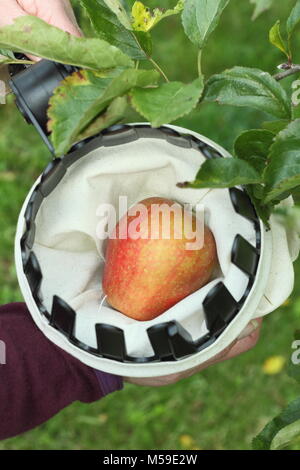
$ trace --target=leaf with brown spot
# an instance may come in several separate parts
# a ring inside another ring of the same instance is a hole
[[[48,24],[42,20],[34,16],[24,16],[16,19],[13,24],[0,28],[0,48],[12,50],[16,52],[22,52],[66,64],[97,70],[124,66],[129,67],[133,64],[129,57],[116,47],[101,39],[93,38],[76,37],[57,28]]]
[[[48,124],[49,131],[52,132],[51,139],[58,156],[67,152],[73,143],[78,140],[78,137],[84,130],[102,111],[106,109],[115,98],[126,95],[133,87],[144,87],[158,83],[159,74],[155,71],[131,69],[114,69],[103,76],[103,73],[97,73],[85,70],[80,72],[76,72],[70,76],[66,78],[56,90],[50,101],[50,106],[48,110],[49,123]],[[66,96],[61,98],[62,93]]]

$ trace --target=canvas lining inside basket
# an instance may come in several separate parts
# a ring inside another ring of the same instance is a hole
[[[205,334],[207,330],[203,313],[202,302],[212,287],[222,280],[237,302],[242,297],[250,278],[231,262],[231,253],[234,240],[238,233],[255,247],[256,235],[253,223],[235,212],[227,189],[181,189],[176,187],[176,183],[180,181],[193,180],[199,168],[205,159],[198,150],[180,148],[163,141],[147,138],[118,146],[101,148],[94,150],[73,164],[61,182],[43,202],[36,219],[36,234],[33,249],[39,261],[43,274],[41,289],[45,306],[51,311],[53,295],[57,295],[66,301],[77,313],[76,318],[75,335],[77,339],[92,347],[98,346],[94,325],[98,323],[106,323],[123,329],[127,352],[130,356],[151,356],[153,352],[146,330],[151,326],[165,321],[176,320],[196,339]],[[103,241],[98,239],[96,232],[99,221],[97,211],[101,203],[111,203],[116,206],[120,195],[127,196],[129,206],[147,197],[160,196],[195,205],[199,202],[204,205],[206,222],[215,236],[222,275],[198,291],[189,296],[155,319],[148,322],[138,322],[125,316],[110,307],[103,299],[101,288],[101,278],[105,253]]]

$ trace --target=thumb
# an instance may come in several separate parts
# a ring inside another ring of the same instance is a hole
[[[82,33],[79,27],[72,7],[69,0],[51,0],[51,6],[49,6],[49,2],[45,2],[45,0],[35,0],[35,2],[27,0],[18,0],[19,5],[29,14],[36,16],[40,18],[51,25],[59,28],[73,35],[78,36],[82,36]]]
[[[19,17],[28,15],[28,13],[21,8],[17,1],[12,0],[7,5],[7,2],[0,1],[0,27],[2,27],[13,24],[15,19]],[[32,60],[36,61],[40,60],[40,59],[34,56],[28,55],[28,57]]]
[[[48,2],[37,0],[34,2],[27,0],[17,0],[19,1],[12,0],[8,3],[0,0],[0,27],[2,27],[13,23],[15,19],[21,16],[30,15],[36,16],[42,19],[46,22],[78,37],[82,36],[82,33],[77,23],[73,10],[69,1],[67,0],[52,0],[50,8]],[[35,61],[41,60],[39,58],[28,54],[29,58]]]
[[[0,1],[0,27],[1,27],[12,24],[17,17],[26,15],[26,13],[20,6],[17,2],[17,1],[12,0],[14,1],[6,2]]]

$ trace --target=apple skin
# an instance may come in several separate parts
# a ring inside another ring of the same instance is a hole
[[[159,229],[158,239],[153,239],[153,233],[151,224],[151,238],[145,239],[141,238],[135,239],[129,237],[127,227],[131,221],[140,217],[139,229],[141,233],[155,219],[158,223],[157,216],[151,208],[152,204],[158,204],[161,208],[173,205],[175,201],[157,197],[152,197],[139,202],[147,208],[147,216],[142,219],[139,214],[132,216],[125,214],[118,223],[115,229],[114,236],[108,238],[106,250],[106,260],[102,284],[104,294],[106,294],[108,303],[114,308],[129,317],[139,321],[148,321],[155,318],[189,295],[208,283],[217,264],[217,254],[214,236],[207,226],[204,227],[204,243],[201,249],[191,250],[186,250],[186,243],[190,243],[194,240],[185,238],[185,233],[178,240],[174,234],[168,239],[164,239],[161,224],[156,225]],[[126,239],[117,238],[123,228],[126,234]],[[195,229],[195,215],[191,214],[193,231]],[[174,217],[171,212],[170,221],[174,228]],[[183,206],[179,206],[182,215]],[[172,233],[169,228],[167,233]]]

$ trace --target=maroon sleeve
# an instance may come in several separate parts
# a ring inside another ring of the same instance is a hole
[[[122,378],[92,369],[71,356],[50,342],[35,325],[24,303],[15,303],[0,307],[0,440],[16,435],[33,428],[49,419],[62,409],[77,400],[87,403],[93,402],[114,391],[122,389]]]

